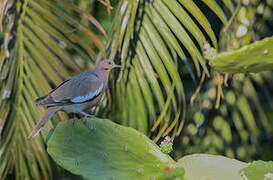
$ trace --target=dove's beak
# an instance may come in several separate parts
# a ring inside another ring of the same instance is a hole
[[[123,66],[119,65],[116,65],[115,63],[114,68],[121,68]]]

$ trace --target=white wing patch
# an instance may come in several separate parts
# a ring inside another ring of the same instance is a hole
[[[74,103],[79,103],[87,101],[98,95],[102,90],[103,88],[103,84],[102,82],[100,86],[95,92],[91,92],[86,95],[82,96],[78,96],[72,99],[71,101]]]

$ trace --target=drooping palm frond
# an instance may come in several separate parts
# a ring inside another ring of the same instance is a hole
[[[273,79],[272,72],[268,71],[263,73],[246,75],[240,74],[236,75],[230,80],[228,89],[227,87],[223,88],[223,94],[224,96],[218,109],[214,108],[217,92],[217,85],[211,81],[204,84],[200,97],[202,104],[201,111],[195,111],[200,107],[194,106],[187,111],[189,117],[193,117],[186,125],[186,127],[180,140],[177,140],[182,143],[177,148],[186,150],[183,152],[177,152],[181,154],[175,154],[179,157],[191,153],[196,153],[205,152],[213,154],[222,154],[232,158],[250,161],[256,157],[260,157],[263,159],[271,159],[270,150],[271,139],[273,130],[272,119],[267,112],[272,112],[273,107],[272,100],[273,100],[272,93],[273,89],[270,83]],[[191,146],[191,148],[186,147]]]
[[[158,132],[155,141],[162,135],[166,135],[172,132],[172,137],[179,135],[183,127],[186,106],[182,76],[189,72],[193,77],[195,73],[200,76],[202,70],[209,76],[209,72],[203,54],[202,56],[204,43],[211,42],[216,49],[218,46],[216,36],[212,29],[208,19],[194,1],[170,0],[164,0],[148,1],[140,0],[132,1],[122,0],[117,10],[108,47],[108,53],[111,58],[118,57],[124,70],[119,75],[119,82],[115,84],[115,93],[113,108],[117,120],[126,125],[134,127],[147,134],[149,129]],[[222,7],[215,0],[203,0],[201,3],[213,12],[224,24],[228,21]],[[232,10],[235,7],[228,1],[224,1],[221,5],[225,5]],[[194,65],[193,69],[190,64]],[[123,108],[127,106],[131,108]]]
[[[52,179],[52,171],[49,157],[45,149],[44,141],[45,133],[33,139],[26,139],[44,110],[35,108],[34,99],[47,93],[52,88],[71,76],[89,68],[93,65],[98,49],[105,57],[105,50],[101,41],[95,33],[90,30],[89,25],[79,23],[78,13],[88,18],[92,24],[96,26],[101,32],[105,34],[99,23],[89,14],[79,9],[71,3],[67,1],[27,0],[1,1],[1,27],[3,38],[1,52],[1,70],[0,93],[1,97],[0,112],[0,132],[1,136],[0,147],[0,177],[4,179],[10,173],[15,172],[16,179],[42,179]],[[65,115],[59,112],[59,119],[64,119]],[[46,130],[52,124],[48,123]]]
[[[238,74],[227,76],[225,78],[217,73],[212,74],[212,81],[207,79],[202,86],[202,90],[200,94],[200,100],[202,103],[202,107],[193,107],[188,112],[189,116],[193,117],[193,121],[188,122],[184,132],[184,136],[180,139],[182,143],[179,147],[186,150],[181,154],[177,154],[177,156],[182,156],[185,154],[203,152],[208,152],[214,154],[223,154],[230,157],[249,161],[259,157],[262,159],[272,159],[271,148],[273,131],[272,116],[269,116],[273,109],[272,98],[273,87],[269,82],[273,81],[272,70],[255,74]],[[267,28],[256,31],[257,23],[262,27],[272,23],[271,19],[265,19],[262,24],[256,19],[258,15],[256,7],[262,4],[266,7],[268,6],[262,1],[256,1],[256,4],[243,4],[237,7],[237,13],[232,22],[226,23],[229,25],[223,28],[224,33],[222,32],[220,36],[220,41],[219,45],[221,50],[231,52],[235,49],[239,48],[259,39],[264,38],[264,31],[267,32]],[[214,107],[218,95],[222,96],[218,109]],[[221,79],[220,88],[221,86],[221,92],[216,84],[219,78]],[[263,48],[270,50],[270,47],[263,46]],[[189,146],[190,144],[192,148],[185,148]],[[195,110],[199,108],[199,112]]]

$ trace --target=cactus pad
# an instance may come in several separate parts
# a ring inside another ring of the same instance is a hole
[[[241,175],[241,170],[246,167],[247,167],[247,163],[217,155],[199,154],[193,154],[195,155],[191,155],[185,156],[178,161],[178,164],[182,166],[184,168],[185,172],[185,179],[190,180],[224,180],[243,180],[242,176]]]
[[[73,123],[70,121],[63,122],[58,124],[53,133],[49,139],[47,149],[49,153],[58,164],[75,174],[80,175],[87,179],[101,180],[108,179],[119,180],[128,179],[132,180],[137,179],[162,179],[165,177],[171,177],[172,174],[178,177],[182,180],[183,172],[183,168],[179,168],[175,169],[175,161],[173,160],[167,155],[161,152],[157,145],[154,143],[144,135],[134,129],[118,125],[106,119],[90,118],[84,123],[80,120]]]
[[[210,62],[211,66],[217,71],[223,73],[241,73],[252,72],[254,73],[273,69],[273,37],[269,38],[265,38],[264,40],[258,41],[249,45],[243,47],[237,50],[230,52],[220,53],[222,54],[217,55],[217,57]]]
[[[247,167],[243,169],[242,173],[246,179],[253,180],[273,180],[273,161],[269,161],[267,162],[259,160],[260,161],[255,161],[253,162]]]

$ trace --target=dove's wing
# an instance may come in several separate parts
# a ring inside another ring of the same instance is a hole
[[[104,90],[104,84],[103,82],[97,75],[90,72],[86,72],[79,75],[75,76],[61,84],[51,92],[47,95],[41,98],[37,99],[36,104],[42,106],[59,106],[66,105],[83,103],[92,100],[101,94]]]

